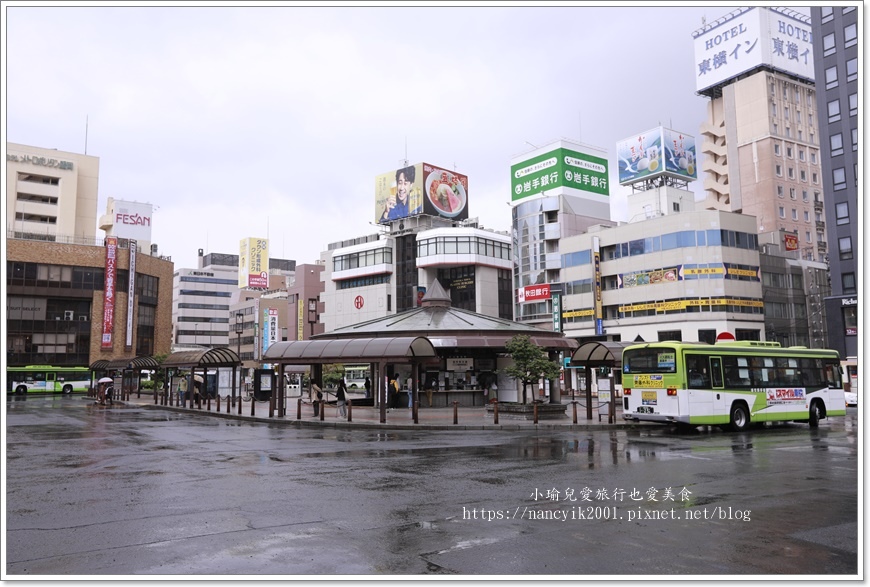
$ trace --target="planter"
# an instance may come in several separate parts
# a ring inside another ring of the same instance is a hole
[[[499,418],[526,420],[534,420],[534,404],[527,404],[498,402]],[[566,413],[567,405],[561,404],[537,403],[538,415],[538,421],[548,419],[548,420],[559,419],[566,417]],[[486,407],[487,414],[492,414],[494,410],[494,403],[489,403]]]

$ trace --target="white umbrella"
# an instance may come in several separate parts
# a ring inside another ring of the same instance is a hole
[[[114,381],[112,378],[108,377],[103,377],[98,380],[98,383],[113,383]]]
[[[199,375],[194,375],[194,380],[201,383],[203,382],[203,377]]]

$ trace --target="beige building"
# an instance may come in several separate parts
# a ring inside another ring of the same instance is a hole
[[[99,158],[92,156],[12,143],[7,143],[6,168],[6,203],[7,233],[50,241],[77,242],[92,243],[96,236],[96,223],[98,194]]]

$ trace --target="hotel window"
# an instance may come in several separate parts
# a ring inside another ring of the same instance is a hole
[[[805,241],[806,243],[810,243],[812,242],[811,233],[810,231],[806,231],[805,234]]]
[[[805,210],[804,213],[804,221],[808,223],[810,222],[810,216],[809,211]]]
[[[826,89],[832,89],[838,87],[838,71],[836,66],[833,66],[825,69],[825,77]]]
[[[777,185],[777,193],[778,197],[783,198],[784,196],[784,190],[783,186],[779,185]]]
[[[776,117],[777,115],[777,107],[776,103],[771,103],[771,113],[773,117]]]
[[[824,242],[824,234],[821,232],[817,232],[816,238],[817,242]]]
[[[821,22],[824,23],[829,22],[834,19],[833,11],[833,7],[821,7]]]
[[[781,151],[780,146],[778,143],[775,143],[774,146],[774,152],[777,156],[781,155]]]
[[[857,151],[858,149],[858,129],[854,127],[851,131],[852,137],[852,147],[853,151]]]
[[[839,238],[838,242],[839,248],[839,254],[840,260],[849,260],[853,259],[852,245],[851,236],[847,236]]]
[[[793,150],[791,146],[787,146],[786,149],[786,156],[791,159],[792,157],[793,159]]]
[[[844,154],[843,143],[843,138],[841,133],[837,133],[830,136],[830,145],[831,153],[830,153],[832,157]]]
[[[812,121],[814,120],[812,111],[809,113],[808,114],[808,124],[809,126],[813,126],[814,122]]]
[[[799,160],[801,161],[805,161],[805,152],[803,149],[799,149],[798,153],[799,155]]]
[[[858,99],[857,92],[849,95],[849,111],[850,116],[856,116],[858,112]]]
[[[776,164],[775,167],[775,173],[777,177],[782,177],[782,168],[780,164]]]
[[[794,169],[793,167],[789,167],[788,170],[788,178],[793,180],[795,177]]]
[[[856,57],[847,61],[846,64],[847,82],[857,81],[858,75],[858,62]]]
[[[812,183],[814,184],[818,184],[818,174],[814,172],[812,174]]]
[[[779,217],[784,219],[785,217],[785,210],[783,206],[779,206]]]
[[[831,33],[824,36],[823,39],[823,55],[826,56],[833,55],[836,51],[835,33]]]
[[[807,190],[802,190],[802,199],[804,202],[808,202],[809,201],[808,192]]]
[[[796,200],[796,189],[792,187],[793,188],[789,188],[790,198],[790,199],[795,200]]]
[[[843,290],[843,294],[853,294],[857,293],[855,275],[854,273],[843,273],[841,278]]]
[[[841,190],[846,188],[846,184],[845,167],[840,167],[832,170],[833,184],[833,189],[836,191]]]
[[[798,216],[797,211],[795,208],[792,208],[791,211],[791,216],[794,221],[798,220]]]
[[[786,82],[783,82],[783,88],[782,92],[784,100],[788,100],[788,86]]]
[[[806,172],[805,170],[801,169],[800,172],[800,178],[802,182],[806,182],[807,181]]]
[[[802,119],[800,110],[796,110],[796,121],[799,125],[800,124],[802,123]]]
[[[827,106],[828,114],[828,119],[829,123],[832,123],[841,120],[839,99],[835,99],[828,102]]]
[[[810,154],[810,161],[812,164],[816,164],[817,162],[816,153],[815,151],[811,151]]]
[[[844,28],[844,47],[850,47],[856,45],[858,41],[857,30],[857,24],[852,23]]]
[[[790,120],[789,109],[787,106],[784,109],[784,118],[787,122],[788,121]]]
[[[849,224],[849,216],[848,203],[846,202],[836,203],[835,209],[836,213],[836,225],[844,225]]]

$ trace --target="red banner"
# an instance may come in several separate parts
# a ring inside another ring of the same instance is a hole
[[[799,245],[798,240],[798,236],[793,234],[784,234],[785,251],[793,251],[798,250]]]
[[[114,317],[116,282],[117,237],[106,237],[106,244],[105,278],[104,295],[104,313],[102,331],[101,348],[107,349],[112,348],[112,341]]]

